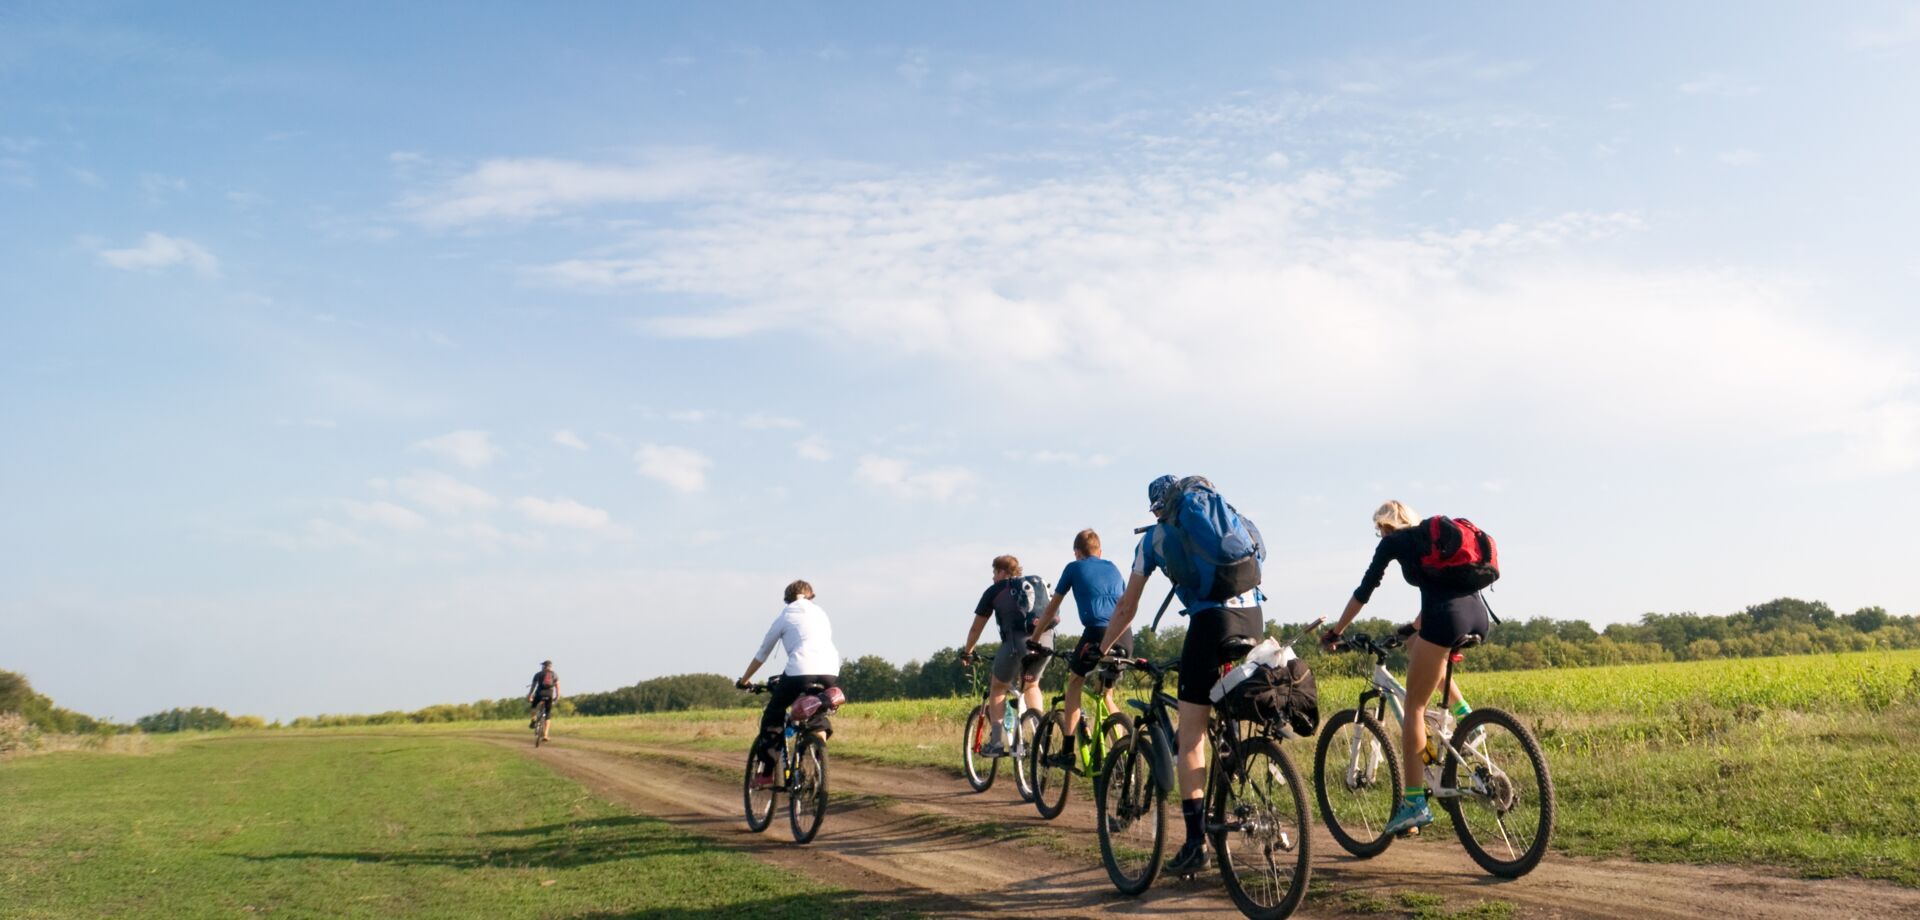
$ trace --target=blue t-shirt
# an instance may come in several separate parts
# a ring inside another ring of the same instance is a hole
[[[1091,556],[1067,563],[1055,587],[1055,594],[1072,593],[1082,626],[1087,629],[1103,629],[1108,625],[1115,607],[1125,588],[1125,580],[1117,566],[1108,560]]]
[[[1258,607],[1264,598],[1258,587],[1223,601],[1203,600],[1196,598],[1193,588],[1176,583],[1174,588],[1176,596],[1183,606],[1182,615],[1215,608],[1241,608]],[[1161,525],[1154,525],[1145,532],[1136,549],[1132,570],[1134,574],[1148,576],[1161,564],[1155,553],[1152,546],[1154,528]]]

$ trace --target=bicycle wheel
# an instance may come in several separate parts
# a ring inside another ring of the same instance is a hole
[[[1040,721],[1039,714],[1032,710],[1027,710],[1019,717],[1017,735],[1008,741],[1010,750],[1014,754],[1011,758],[1017,791],[1023,801],[1032,802],[1035,798],[1035,786],[1030,761],[1031,740],[1037,735]]]
[[[1449,749],[1437,798],[1452,820],[1457,834],[1469,856],[1488,873],[1505,878],[1521,877],[1537,866],[1549,845],[1556,808],[1553,787],[1546,760],[1534,736],[1516,719],[1502,710],[1476,709],[1461,720],[1452,737],[1468,758],[1464,764]]]
[[[743,783],[743,799],[747,825],[752,832],[763,832],[770,824],[775,806],[775,785],[770,785],[754,788],[753,780],[761,767],[760,755],[764,745],[764,737],[758,737],[751,746],[748,754]]]
[[[1121,740],[1111,750],[1095,784],[1097,834],[1103,863],[1113,884],[1121,893],[1135,897],[1151,886],[1162,865],[1166,834],[1166,792],[1155,776],[1157,766],[1149,734],[1137,730]]]
[[[963,774],[974,792],[983,792],[991,787],[996,776],[999,763],[998,759],[982,757],[978,752],[990,737],[991,728],[984,706],[976,706],[966,720],[962,743],[962,758]]]
[[[1068,737],[1064,712],[1054,709],[1041,721],[1033,742],[1030,746],[1031,754],[1029,767],[1034,788],[1034,803],[1040,816],[1051,821],[1063,812],[1068,792],[1073,778],[1069,763],[1064,754]]]
[[[1244,916],[1269,920],[1291,916],[1306,892],[1310,875],[1309,816],[1304,784],[1292,762],[1278,744],[1266,738],[1254,738],[1239,745],[1239,766],[1232,775],[1216,777],[1209,815],[1209,827],[1227,890]]]
[[[828,796],[826,747],[817,735],[807,734],[800,738],[794,760],[794,768],[789,797],[790,822],[796,844],[809,843],[817,833],[825,814]]]
[[[1369,713],[1349,708],[1333,715],[1322,727],[1315,754],[1315,792],[1321,816],[1335,842],[1355,857],[1369,858],[1384,852],[1394,840],[1383,830],[1399,798],[1401,778],[1397,750],[1378,721]]]

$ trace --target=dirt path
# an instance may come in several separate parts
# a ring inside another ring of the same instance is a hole
[[[861,894],[873,914],[901,908],[937,916],[971,916],[1007,912],[1042,918],[1147,913],[1192,917],[1238,917],[1214,872],[1187,883],[1163,879],[1140,900],[1117,895],[1099,865],[1089,800],[1077,794],[1060,820],[1047,823],[1017,798],[1006,775],[988,792],[974,795],[960,780],[937,772],[870,765],[843,758],[833,762],[834,801],[819,837],[805,848],[792,845],[783,810],[766,834],[749,834],[740,816],[739,755],[567,738],[533,753],[518,733],[488,739],[513,744],[600,794],[706,836]],[[1504,881],[1485,876],[1450,838],[1402,841],[1374,861],[1351,860],[1321,830],[1314,839],[1314,885],[1299,918],[1352,916],[1369,894],[1391,908],[1386,916],[1406,916],[1396,897],[1404,891],[1440,894],[1455,911],[1483,901],[1508,901],[1516,917],[1687,920],[1723,916],[1753,919],[1920,917],[1920,891],[1874,882],[1802,879],[1745,867],[1665,865],[1552,856],[1524,880]]]

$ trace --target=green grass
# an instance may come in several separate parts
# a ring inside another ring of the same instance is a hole
[[[1461,674],[1466,693],[1477,705],[1498,706],[1518,715],[1541,739],[1553,771],[1560,809],[1554,843],[1560,852],[1678,862],[1782,865],[1810,876],[1860,876],[1920,884],[1920,755],[1920,650],[1537,671]],[[976,699],[852,703],[835,718],[834,756],[957,772],[960,724]],[[705,711],[566,721],[559,730],[581,736],[716,750],[745,750],[754,715],[738,711]],[[1356,678],[1329,676],[1320,681],[1322,717],[1352,704],[1363,684]],[[1311,771],[1312,741],[1288,746],[1304,771]],[[1451,837],[1444,815],[1436,832]]]
[[[61,753],[0,764],[0,915],[11,918],[280,916],[291,917],[737,917],[812,918],[871,913],[883,907],[796,877],[602,802],[516,751],[424,733],[384,737],[257,734],[202,739],[153,756]]]

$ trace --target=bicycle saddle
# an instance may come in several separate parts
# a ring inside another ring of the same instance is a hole
[[[1256,639],[1242,636],[1228,636],[1220,643],[1220,651],[1223,657],[1233,660],[1244,658],[1258,644]]]
[[[1484,636],[1478,633],[1469,633],[1452,645],[1452,650],[1457,651],[1473,647],[1479,644],[1484,640]]]

